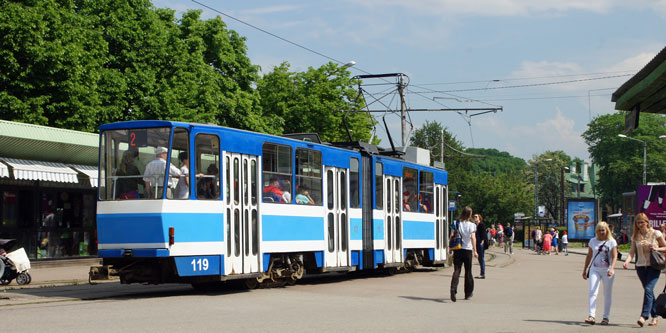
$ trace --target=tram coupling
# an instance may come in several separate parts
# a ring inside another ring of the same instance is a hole
[[[109,265],[102,266],[91,266],[89,273],[89,283],[94,285],[93,281],[104,280],[110,280],[112,276],[117,276],[118,272]]]

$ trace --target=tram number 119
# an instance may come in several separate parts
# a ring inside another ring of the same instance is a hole
[[[208,259],[204,258],[205,259],[198,258],[200,259],[193,259],[191,262],[192,267],[194,272],[199,271],[207,271],[209,267],[209,264]]]

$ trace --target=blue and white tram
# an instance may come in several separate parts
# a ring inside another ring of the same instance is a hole
[[[315,143],[311,140],[299,140],[210,125],[165,121],[131,121],[100,126],[100,180],[97,212],[98,252],[105,266],[91,269],[91,280],[101,278],[100,271],[119,276],[122,283],[163,283],[178,282],[199,285],[232,279],[244,279],[249,286],[264,282],[294,283],[305,273],[383,269],[407,269],[420,265],[439,265],[447,258],[447,173],[443,170],[389,156],[374,146],[365,144],[348,145]]]

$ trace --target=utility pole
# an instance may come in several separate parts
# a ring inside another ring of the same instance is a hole
[[[445,134],[444,136],[444,131],[443,129],[441,133],[440,148],[440,158],[442,165],[443,168],[445,168],[444,159],[444,142]]]
[[[406,127],[406,111],[405,90],[406,85],[404,81],[404,76],[401,72],[399,75],[398,89],[400,97],[401,107],[401,113],[400,111],[401,119],[401,126],[402,144],[403,148],[407,146]]]

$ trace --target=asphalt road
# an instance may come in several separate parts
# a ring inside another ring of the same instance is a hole
[[[615,282],[611,324],[607,327],[583,324],[587,314],[588,282],[581,278],[584,255],[538,256],[533,251],[517,249],[513,259],[497,249],[488,252],[489,263],[485,280],[476,279],[474,297],[467,301],[460,299],[454,304],[448,297],[452,268],[393,275],[332,276],[305,280],[295,286],[247,291],[229,288],[211,292],[196,292],[188,285],[162,285],[158,286],[122,285],[116,282],[93,285],[84,284],[24,289],[6,289],[0,293],[0,313],[4,319],[1,332],[54,332],[91,331],[102,332],[135,331],[218,331],[223,330],[288,332],[333,331],[506,332],[556,331],[560,332],[603,331],[625,332],[635,328],[642,301],[642,289],[633,269],[624,271],[619,264]],[[661,333],[666,325],[665,320],[656,328],[642,328]],[[600,318],[603,310],[601,291],[597,310]],[[660,291],[664,286],[663,274],[656,288]],[[461,279],[458,295],[463,295]],[[474,273],[478,274],[479,267],[474,265]]]

